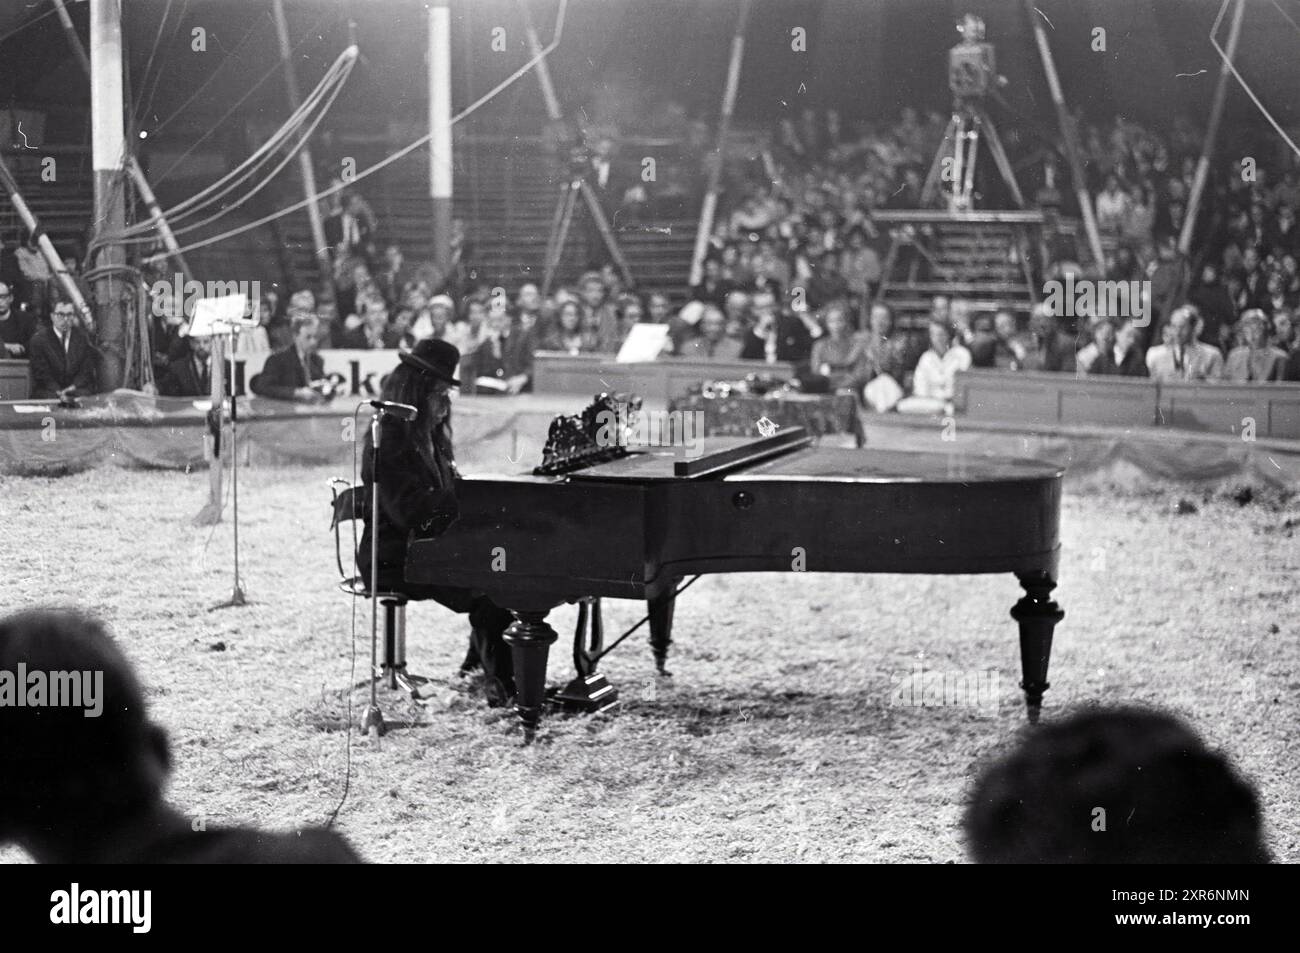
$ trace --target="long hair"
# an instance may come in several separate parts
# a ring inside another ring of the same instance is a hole
[[[435,388],[435,379],[405,363],[400,363],[384,380],[381,399],[415,406],[418,410],[417,418],[409,425],[415,448],[431,471],[440,473],[434,453],[440,454],[448,466],[454,461],[451,420],[450,413],[436,428],[428,412],[429,399]]]

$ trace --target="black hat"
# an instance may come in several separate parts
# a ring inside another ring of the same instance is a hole
[[[461,383],[453,376],[460,359],[460,352],[452,343],[438,339],[426,339],[418,342],[411,352],[403,352],[399,354],[399,360],[432,377],[458,387]]]

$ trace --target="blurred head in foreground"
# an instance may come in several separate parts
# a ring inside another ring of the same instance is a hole
[[[144,694],[130,664],[99,621],[77,611],[39,608],[0,618],[0,844],[16,843],[42,863],[346,863],[359,861],[349,845],[333,832],[311,829],[281,834],[242,828],[209,828],[203,816],[188,817],[168,804],[163,795],[171,765],[166,733],[148,719]]]
[[[1030,729],[1013,751],[985,769],[977,781],[962,823],[973,859],[980,863],[1265,863],[1271,860],[1263,844],[1261,812],[1254,790],[1222,755],[1210,750],[1192,729],[1172,715],[1138,708],[1092,709],[1054,723]]]
[[[0,841],[57,836],[76,828],[93,830],[150,808],[161,796],[170,763],[165,733],[147,719],[144,695],[127,660],[97,620],[68,610],[30,610],[0,619],[0,775]],[[102,673],[96,716],[90,706],[52,705],[50,697],[34,707],[34,673]],[[25,694],[22,707],[6,688]],[[15,684],[21,672],[26,684]]]

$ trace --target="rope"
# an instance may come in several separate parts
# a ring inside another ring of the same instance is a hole
[[[403,158],[430,141],[433,133],[427,133],[387,158],[355,174],[350,182],[333,186],[261,218],[206,239],[183,246],[179,251],[183,254],[190,251],[220,242],[260,227],[272,221],[300,210],[310,204],[353,186],[359,181]],[[561,0],[553,39],[550,43],[510,76],[449,121],[453,126],[475,112],[556,49],[562,36],[563,21],[568,0]],[[146,259],[144,263],[151,263],[168,258],[168,253],[159,253]]]

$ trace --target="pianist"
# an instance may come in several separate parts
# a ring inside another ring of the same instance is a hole
[[[470,650],[466,662],[482,664],[485,675],[485,690],[490,706],[504,705],[514,691],[512,658],[501,637],[513,617],[480,593],[452,586],[406,582],[406,551],[410,537],[426,539],[440,535],[458,516],[449,388],[460,385],[454,374],[461,355],[455,346],[441,339],[420,340],[411,352],[400,352],[399,363],[384,383],[382,399],[419,408],[417,418],[409,422],[390,415],[382,420],[378,459],[378,490],[379,494],[378,589],[400,592],[412,599],[431,599],[458,613],[468,613],[471,625]],[[371,510],[367,507],[364,516],[366,524],[357,552],[357,567],[368,584],[371,578]],[[361,477],[367,494],[372,493],[376,479],[371,462],[371,438],[367,431]]]

